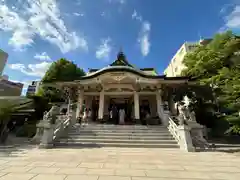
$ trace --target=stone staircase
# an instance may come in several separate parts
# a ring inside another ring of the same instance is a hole
[[[167,128],[162,126],[158,126],[128,125],[108,125],[94,124],[90,124],[84,127],[77,126],[69,130],[67,137],[62,138],[56,142],[55,141],[55,146],[60,147],[68,147],[66,146],[75,147],[124,147],[159,148],[179,148],[177,143],[169,132]]]

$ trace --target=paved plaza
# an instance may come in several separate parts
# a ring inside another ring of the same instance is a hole
[[[69,148],[49,149],[40,149],[34,148],[29,150],[13,153],[8,156],[1,155],[0,160],[0,180],[74,180],[162,180],[169,179],[167,180],[205,179],[218,180],[216,179],[236,180],[240,180],[240,157],[232,154],[217,152],[185,153],[178,149],[157,149],[135,148],[83,148],[73,149]]]

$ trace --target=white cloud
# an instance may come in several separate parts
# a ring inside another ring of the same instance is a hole
[[[228,12],[229,8],[235,7],[234,6],[234,4],[225,4],[220,10],[220,14],[226,14],[224,13]]]
[[[235,4],[228,4],[224,5],[222,9],[221,8],[220,13],[223,17],[225,24],[217,31],[220,33],[224,32],[230,29],[240,29],[240,3],[238,3],[237,0]]]
[[[34,34],[27,22],[16,13],[10,10],[6,5],[1,5],[0,3],[0,29],[2,29],[4,31],[12,31],[13,33],[12,37],[9,41],[9,44],[13,45],[16,49],[21,49],[22,45],[23,46],[31,45],[33,42],[33,38]]]
[[[111,3],[115,3],[124,4],[126,3],[126,0],[108,0],[110,4]]]
[[[138,14],[136,10],[135,9],[132,15],[132,19],[138,20],[138,21],[142,22],[142,16]]]
[[[14,9],[9,9],[5,4],[0,4],[0,29],[12,32],[12,37],[9,41],[9,45],[10,44],[17,49],[21,49],[34,43],[34,39],[37,35],[43,39],[59,47],[62,52],[65,53],[78,48],[79,47],[85,50],[89,49],[87,48],[87,42],[84,37],[80,37],[74,32],[69,32],[61,16],[60,10],[56,1],[57,0],[26,0],[27,8],[22,7],[20,13],[14,12]]]
[[[108,60],[109,58],[109,56],[111,52],[112,48],[110,44],[111,40],[110,38],[106,38],[108,39],[104,39],[102,40],[100,45],[97,49],[96,54],[96,58],[101,59]]]
[[[85,16],[83,15],[85,14],[76,12],[72,14],[75,16]]]
[[[45,61],[37,64],[30,64],[26,66],[23,64],[11,64],[7,65],[10,66],[8,67],[14,70],[17,70],[27,75],[31,76],[42,77],[44,76],[46,71],[47,71],[51,64],[52,63],[48,62]]]
[[[140,44],[141,52],[143,56],[147,56],[148,55],[150,51],[150,47],[151,45],[149,37],[150,35],[151,26],[149,22],[146,21],[142,23],[142,27],[141,32],[140,32],[138,41]]]
[[[144,21],[141,15],[135,10],[134,10],[132,15],[132,19],[135,20],[136,20],[141,23],[141,28],[138,39],[138,44],[139,42],[141,52],[143,56],[147,56],[149,54],[150,50],[151,43],[150,42],[150,37],[151,25],[148,21]]]
[[[44,61],[51,61],[51,59],[49,55],[45,52],[43,52],[40,54],[37,53],[34,57],[36,59],[38,59]]]
[[[226,18],[225,21],[226,19],[226,27],[231,28],[235,28],[233,29],[237,28],[240,28],[240,5],[236,5],[230,13]]]

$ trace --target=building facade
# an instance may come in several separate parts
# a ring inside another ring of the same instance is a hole
[[[92,119],[98,121],[109,121],[110,112],[113,107],[125,110],[125,123],[140,123],[142,119],[144,119],[147,113],[151,117],[160,119],[163,124],[164,122],[164,109],[165,101],[171,102],[170,108],[173,107],[173,101],[169,99],[168,89],[177,87],[180,85],[184,85],[190,82],[189,78],[183,77],[167,77],[164,75],[158,75],[154,68],[149,68],[139,69],[132,66],[126,59],[125,55],[121,51],[114,62],[108,66],[101,69],[90,69],[86,76],[81,77],[79,80],[68,82],[60,82],[55,84],[62,89],[65,88],[74,93],[71,94],[77,95],[77,117],[81,117],[83,106],[92,110]]]
[[[8,58],[8,54],[0,49],[0,76],[2,76],[4,68],[6,64]]]
[[[39,86],[40,82],[38,81],[32,81],[31,85],[28,86],[26,94],[28,96],[35,95],[37,93]]]
[[[180,76],[182,71],[186,68],[184,64],[183,63],[184,58],[187,53],[194,51],[195,48],[199,45],[207,45],[210,41],[211,43],[211,39],[203,39],[205,40],[201,40],[198,42],[185,42],[180,48],[171,60],[167,68],[165,69],[164,74],[168,77],[173,77]]]
[[[21,83],[17,83],[9,81],[7,76],[4,76],[0,77],[0,96],[20,96],[22,92],[23,84]]]

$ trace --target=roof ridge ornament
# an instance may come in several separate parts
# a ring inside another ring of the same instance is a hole
[[[122,48],[120,48],[120,50],[117,55],[117,59],[109,66],[126,66],[133,67],[127,60],[125,55],[122,50]]]

